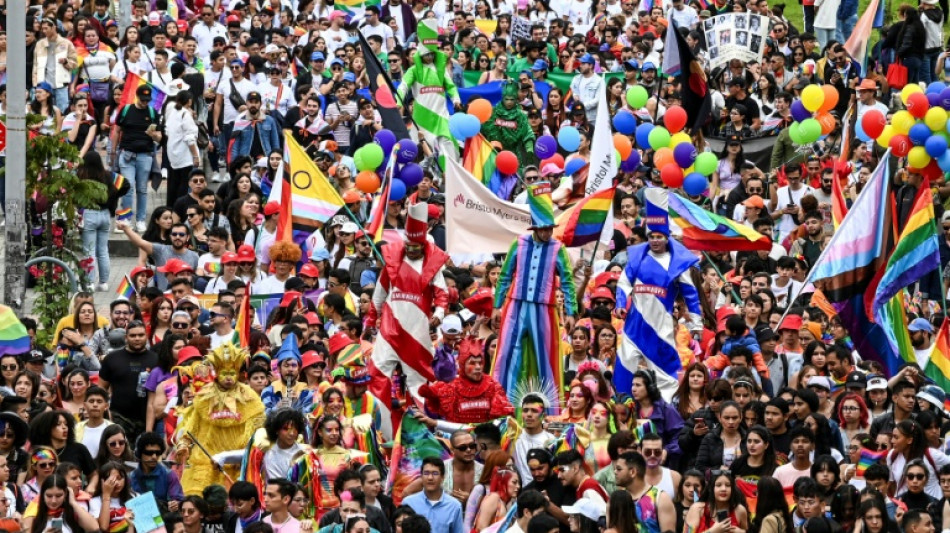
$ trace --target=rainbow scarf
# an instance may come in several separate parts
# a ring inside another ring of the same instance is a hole
[[[39,449],[34,452],[31,456],[31,461],[35,464],[39,463],[45,460],[51,460],[49,461],[59,462],[54,452],[48,449]]]

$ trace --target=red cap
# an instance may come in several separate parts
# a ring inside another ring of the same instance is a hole
[[[141,266],[137,266],[129,273],[129,278],[134,280],[137,275],[144,273],[150,278],[154,276],[154,271],[147,267]]]
[[[235,264],[239,262],[239,257],[237,253],[231,252],[227,252],[222,255],[221,264]]]
[[[317,268],[311,263],[306,263],[299,269],[298,273],[298,277],[302,277],[305,276],[311,278],[319,278],[319,272]]]
[[[464,300],[463,305],[469,310],[479,315],[486,317],[492,315],[493,305],[493,293],[492,289],[485,287],[481,287],[471,296]]]
[[[335,354],[348,346],[355,344],[355,342],[342,332],[338,332],[329,338],[328,344],[328,348],[331,355]]]
[[[357,240],[362,238],[366,236],[366,233],[361,229],[354,234],[354,239]]]
[[[231,14],[226,19],[226,23],[232,23],[232,22],[236,23],[240,23],[241,21],[239,17],[237,15]]]
[[[176,22],[180,33],[184,35],[188,33],[190,29],[189,24],[186,22],[188,21],[180,20]]]
[[[280,210],[280,204],[275,201],[270,201],[265,204],[263,211],[264,216],[270,216],[279,212]]]
[[[311,311],[304,315],[307,320],[309,326],[317,326],[321,325],[321,321],[319,317],[316,313]]]
[[[360,196],[358,192],[354,190],[350,189],[343,193],[342,197],[343,201],[347,204],[356,203],[360,201]]]
[[[194,268],[180,259],[172,258],[167,261],[165,265],[157,269],[159,272],[166,273],[178,274],[182,272],[189,271],[194,272]]]
[[[601,286],[596,288],[592,293],[590,298],[591,300],[598,299],[608,299],[612,302],[616,301],[615,297],[613,293],[609,288]]]
[[[799,331],[802,326],[802,317],[798,315],[792,314],[788,314],[780,324],[778,329],[779,331],[787,329],[790,330]]]
[[[197,348],[193,346],[187,345],[180,350],[178,356],[177,365],[181,366],[186,362],[192,359],[198,359],[202,358],[202,354],[200,352]]]
[[[315,364],[320,363],[326,363],[325,359],[323,355],[315,350],[309,350],[301,354],[302,363],[301,361],[301,369],[307,368]]]
[[[595,276],[594,280],[597,287],[606,285],[611,281],[618,281],[620,278],[620,273],[614,272],[605,271]]]
[[[237,253],[239,262],[252,262],[256,261],[256,255],[252,246],[247,244],[239,246]]]
[[[302,296],[302,293],[295,291],[289,291],[285,292],[280,302],[279,307],[288,307],[291,303],[295,301],[299,301]]]

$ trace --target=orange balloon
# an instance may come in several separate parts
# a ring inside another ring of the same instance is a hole
[[[673,150],[667,147],[662,147],[654,153],[653,160],[653,168],[661,169],[670,164],[676,165]]]
[[[834,108],[837,104],[839,100],[839,95],[837,90],[831,85],[822,85],[821,89],[824,94],[824,100],[822,104],[818,109],[818,113],[826,113]]]
[[[615,133],[613,137],[613,142],[615,149],[619,152],[622,161],[625,161],[631,154],[633,147],[629,138],[619,133]]]
[[[377,192],[381,184],[380,179],[376,172],[369,170],[358,173],[355,179],[355,186],[364,193],[371,194]]]
[[[485,123],[490,117],[492,113],[492,105],[488,100],[480,98],[472,101],[468,106],[468,113],[478,118],[481,123]]]
[[[823,135],[826,135],[833,131],[836,123],[835,119],[830,113],[826,112],[821,112],[815,117],[818,121],[821,126],[821,131]]]

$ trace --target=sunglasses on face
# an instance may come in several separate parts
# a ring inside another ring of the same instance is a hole
[[[456,450],[464,452],[465,451],[472,451],[477,450],[478,446],[477,443],[472,442],[468,444],[454,447]]]
[[[171,328],[178,329],[187,329],[191,326],[187,323],[173,323]]]

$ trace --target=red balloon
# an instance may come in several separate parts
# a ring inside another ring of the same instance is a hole
[[[664,124],[671,134],[675,134],[682,130],[686,124],[687,118],[687,112],[681,107],[677,105],[675,106],[669,107],[664,115]]]
[[[930,163],[921,171],[924,177],[930,180],[935,180],[941,178],[944,174],[942,170],[936,160],[931,159]]]
[[[677,164],[668,164],[661,169],[661,178],[664,184],[672,188],[679,188],[683,185],[684,179],[683,171]]]
[[[907,99],[907,109],[910,114],[916,118],[924,118],[930,106],[926,95],[922,93],[914,93]]]
[[[565,166],[565,160],[561,154],[556,153],[551,157],[540,162],[540,167],[542,170],[544,166],[549,163],[555,163],[558,167],[563,169]]]
[[[895,135],[890,139],[889,145],[894,155],[898,157],[905,157],[909,152],[913,145],[908,136],[904,135]]]
[[[882,112],[876,109],[866,111],[862,118],[862,127],[864,132],[872,139],[877,139],[881,134],[887,123],[886,118]]]
[[[518,160],[516,155],[509,151],[502,151],[496,155],[496,167],[501,173],[510,175],[516,173],[519,165]]]

